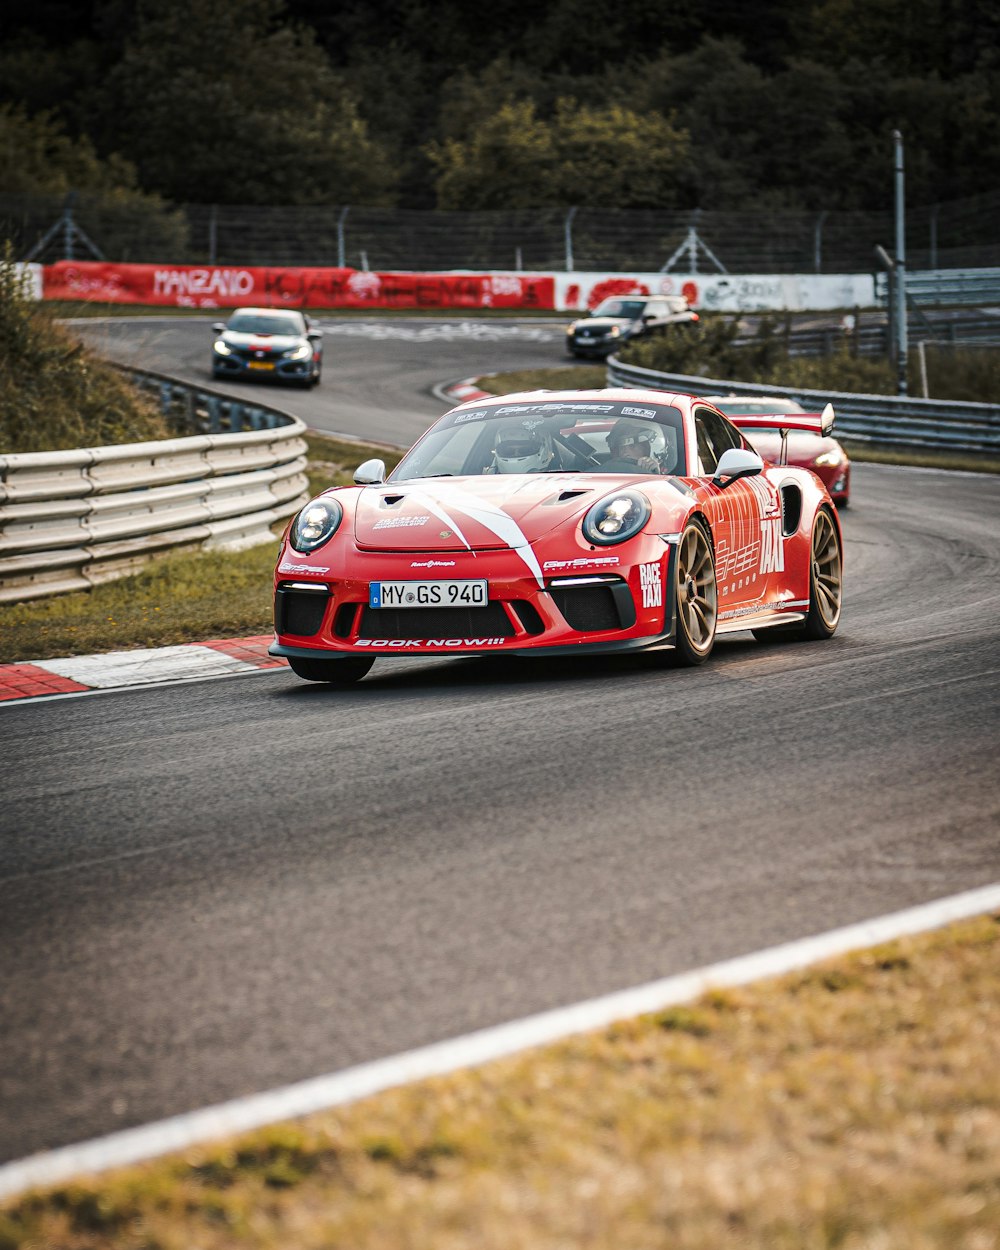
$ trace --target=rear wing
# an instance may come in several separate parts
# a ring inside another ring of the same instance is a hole
[[[831,434],[834,423],[834,411],[832,403],[828,403],[821,413],[753,414],[728,415],[727,419],[738,428],[751,428],[785,433],[794,431],[805,432],[826,436]]]

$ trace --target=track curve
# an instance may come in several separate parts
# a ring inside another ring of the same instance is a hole
[[[639,657],[504,667],[484,661],[384,660],[350,693],[301,684],[286,671],[1,709],[0,938],[3,942],[0,1161],[342,1067],[995,881],[1000,876],[997,695],[1000,688],[1000,478],[858,465],[845,522],[847,598],[842,626],[831,642],[764,648],[744,634],[723,638],[707,668],[668,672]],[[368,337],[343,344],[343,378],[378,371],[374,397],[341,399],[340,384],[300,398],[324,404],[330,428],[384,439],[439,410],[430,381],[513,367],[521,346],[423,344],[417,393],[407,398],[397,339]],[[518,362],[560,357],[558,344],[526,344]]]

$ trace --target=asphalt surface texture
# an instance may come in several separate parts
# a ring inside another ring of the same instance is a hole
[[[839,632],[828,642],[764,646],[743,633],[720,639],[711,662],[696,670],[664,668],[651,657],[504,663],[494,660],[381,660],[358,687],[345,692],[301,682],[288,671],[7,706],[0,710],[0,1106],[0,1162],[305,1078],[994,882],[1000,877],[1000,638],[1000,478],[857,464],[846,528],[846,605]],[[464,376],[490,368],[467,347],[464,366],[445,349],[421,376]],[[349,339],[343,368],[378,370],[384,340]],[[404,405],[401,379],[370,388]],[[342,421],[338,388],[331,393],[331,422]],[[380,402],[369,395],[355,407],[372,417]],[[391,418],[370,433],[389,439]],[[409,409],[434,405],[419,392]]]

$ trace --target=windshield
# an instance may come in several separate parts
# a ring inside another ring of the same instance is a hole
[[[807,411],[794,401],[778,398],[757,400],[740,398],[712,398],[711,402],[722,412],[729,415],[778,414],[803,413]]]
[[[387,480],[395,482],[430,477],[525,473],[685,473],[681,411],[668,405],[617,402],[551,400],[457,410],[444,416],[402,460]]]
[[[227,324],[227,329],[235,332],[268,335],[298,335],[304,333],[304,326],[298,314],[260,313],[239,312],[233,315]]]
[[[644,300],[631,300],[619,298],[611,298],[603,301],[595,309],[591,315],[603,317],[625,318],[635,320],[642,316],[645,306]]]

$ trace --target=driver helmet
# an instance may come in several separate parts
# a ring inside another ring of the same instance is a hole
[[[494,452],[495,468],[497,473],[507,474],[536,472],[545,469],[553,457],[551,437],[537,430],[529,430],[517,424],[499,432]]]
[[[641,457],[662,455],[666,449],[666,442],[662,430],[646,422],[639,422],[627,419],[620,419],[608,433],[607,438],[609,449],[613,457],[620,457],[626,447],[638,444]]]

